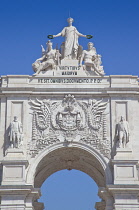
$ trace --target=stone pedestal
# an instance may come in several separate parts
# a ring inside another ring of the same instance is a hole
[[[14,148],[8,148],[5,153],[6,155],[1,162],[3,166],[3,170],[2,185],[24,185],[25,183],[25,171],[28,165],[28,160],[26,160],[24,155],[23,150],[18,149]]]
[[[135,160],[133,156],[132,150],[130,149],[122,148],[118,148],[115,156],[113,161],[112,159],[112,161],[114,168],[114,184],[139,184],[138,175],[137,177],[138,171],[138,160]]]
[[[61,62],[61,66],[78,66],[79,62],[78,60],[68,59],[62,59]]]
[[[6,159],[15,158],[19,157],[17,158],[21,159],[24,159],[24,153],[23,149],[9,148],[5,151],[5,153]]]
[[[1,210],[34,210],[34,209],[33,204],[32,204],[34,200],[38,199],[40,197],[40,193],[39,189],[35,189],[31,186],[27,185],[29,186],[19,185],[21,186],[15,185],[9,185],[4,186],[1,186],[0,189],[1,202],[0,207]],[[41,210],[44,208],[37,209],[37,207],[35,210]]]
[[[122,159],[125,160],[125,159],[129,160],[133,159],[133,153],[131,148],[117,148],[116,151],[116,155],[114,156],[114,160],[119,160],[117,159],[122,160]]]
[[[133,210],[138,210],[139,208],[139,203],[138,198],[139,194],[139,190],[137,185],[133,185],[129,184],[125,185],[120,184],[122,185],[117,184],[119,185],[114,185],[108,186],[108,190],[110,191],[113,196],[114,200],[114,202],[113,206],[114,210],[126,210],[124,209],[130,210],[135,209]]]
[[[108,187],[109,191],[110,191],[114,198],[114,209],[117,210],[122,210],[126,209],[128,210],[135,209],[135,210],[139,209],[139,203],[138,199],[139,191],[138,187],[137,187],[139,183],[138,174],[138,160],[134,159],[133,153],[131,149],[127,148],[118,148],[115,156],[113,161],[112,159],[112,163],[114,167],[114,185]]]

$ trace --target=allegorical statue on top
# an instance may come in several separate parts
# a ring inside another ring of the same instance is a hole
[[[86,70],[90,70],[91,68],[94,69],[95,72],[102,75],[104,74],[103,67],[102,65],[101,67],[101,55],[97,54],[96,51],[96,50],[93,43],[91,42],[89,42],[88,45],[88,50],[83,50],[82,55],[80,61],[80,65],[82,65],[82,61],[84,61],[85,68]]]
[[[71,64],[74,66],[78,66],[80,70],[80,71],[93,72],[95,76],[96,75],[104,75],[103,65],[102,67],[101,64],[101,55],[97,54],[92,42],[88,42],[88,48],[87,50],[83,50],[83,48],[78,42],[79,37],[84,37],[88,39],[92,38],[94,36],[90,35],[84,35],[77,30],[72,24],[74,20],[71,17],[67,19],[68,25],[67,27],[64,27],[62,31],[56,35],[48,35],[48,38],[51,39],[61,36],[65,38],[64,42],[61,45],[60,49],[53,49],[52,47],[52,43],[50,40],[46,43],[47,45],[46,51],[42,45],[42,57],[36,60],[32,65],[33,69],[36,73],[33,75],[37,75],[42,72],[46,72],[50,70],[57,70],[62,66],[71,66]]]
[[[40,73],[41,71],[46,70],[49,68],[53,69],[55,65],[58,65],[59,63],[59,59],[61,55],[58,50],[52,48],[52,42],[50,40],[46,43],[47,47],[45,51],[42,45],[42,57],[36,60],[35,63],[32,64],[32,66],[33,68],[36,73],[33,75],[36,75]]]
[[[78,31],[76,28],[77,27],[72,26],[73,20],[74,22],[73,18],[68,18],[67,21],[69,25],[70,26],[64,27],[64,28],[61,32],[56,35],[53,35],[54,38],[60,36],[65,37],[65,40],[63,48],[64,48],[63,51],[63,58],[68,59],[77,59],[78,48],[79,46],[78,39],[80,36],[83,37],[87,37],[87,36],[80,33]]]

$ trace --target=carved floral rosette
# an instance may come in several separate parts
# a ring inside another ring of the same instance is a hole
[[[33,157],[42,150],[49,146],[58,142],[64,142],[69,145],[72,142],[81,142],[85,144],[89,144],[90,145],[97,150],[106,157],[110,158],[110,142],[107,138],[106,114],[105,112],[107,103],[102,100],[91,99],[83,100],[76,100],[74,96],[69,94],[65,96],[63,100],[54,101],[47,99],[40,100],[36,98],[35,101],[30,100],[31,108],[33,110],[32,127],[32,139],[29,144],[29,152]]]

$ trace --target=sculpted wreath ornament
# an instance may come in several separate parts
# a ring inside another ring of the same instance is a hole
[[[49,39],[53,39],[54,38],[53,35],[48,35],[47,38]]]
[[[93,36],[91,35],[86,35],[86,38],[89,39],[93,38]]]

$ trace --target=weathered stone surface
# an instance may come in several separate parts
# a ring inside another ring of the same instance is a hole
[[[0,153],[3,170],[1,190],[0,188],[2,198],[1,209],[7,208],[7,202],[15,209],[13,201],[7,200],[9,195],[14,196],[19,187],[17,186],[30,186],[30,195],[28,199],[26,190],[21,191],[21,196],[25,197],[31,210],[32,200],[36,194],[33,187],[39,188],[43,182],[48,176],[57,171],[63,169],[78,169],[83,171],[91,176],[95,180],[99,187],[104,188],[105,192],[98,193],[103,200],[103,204],[97,204],[96,208],[98,209],[105,205],[107,209],[129,209],[134,205],[136,210],[139,208],[139,204],[136,196],[139,188],[135,187],[139,184],[138,173],[138,163],[139,157],[138,148],[138,144],[139,132],[138,134],[139,119],[138,106],[138,92],[139,88],[138,83],[138,77],[134,76],[89,76],[83,77],[73,76],[70,78],[64,75],[59,77],[39,76],[16,76],[5,76],[1,77],[1,90],[0,94],[1,98],[1,119],[0,142],[3,146]],[[11,148],[9,132],[10,125],[15,115],[17,116],[23,127],[22,132],[24,136],[22,146],[18,148]],[[116,131],[116,127],[122,115],[129,124],[129,141],[127,141],[123,148],[118,148],[119,137]],[[43,208],[41,204],[34,203],[36,209]],[[22,209],[22,203],[19,203],[19,209]],[[126,192],[129,196],[123,196]],[[134,196],[134,202],[130,199]],[[129,184],[133,186],[129,189]],[[9,190],[9,194],[7,196],[7,190]],[[16,197],[17,200],[23,200]],[[121,199],[124,203],[121,204]]]

